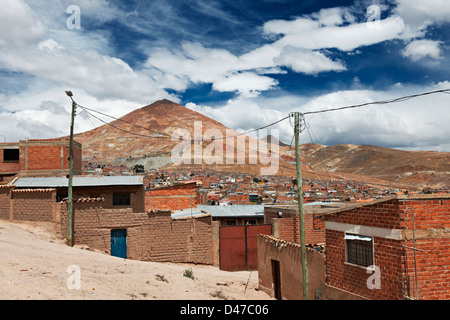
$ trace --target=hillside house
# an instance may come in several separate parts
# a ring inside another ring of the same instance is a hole
[[[325,228],[325,255],[323,259],[324,267],[320,255],[311,256],[311,249],[307,248],[309,280],[313,278],[308,299],[344,300],[400,300],[409,299],[432,300],[450,300],[450,274],[447,269],[450,264],[450,194],[431,194],[429,195],[401,195],[369,202],[348,205],[319,214]],[[301,270],[301,255],[297,242],[284,240],[281,230],[272,238],[265,237],[258,240],[259,274],[259,282],[262,289],[277,298],[284,299],[302,299],[302,279],[299,275],[288,276],[292,270]],[[322,276],[316,272],[323,272]]]
[[[0,143],[0,182],[10,182],[16,175],[23,176],[66,176],[69,172],[69,139],[62,138],[58,139],[24,140],[17,143]],[[81,174],[82,166],[82,162],[81,158],[82,148],[78,142],[73,141],[74,167],[74,174]]]
[[[131,208],[133,212],[145,212],[144,201],[143,181],[141,176],[75,176],[73,179],[73,198],[100,198],[104,199],[106,208]],[[61,177],[20,177],[13,184],[16,191],[26,189],[30,190],[37,189],[55,189],[55,201],[59,202],[68,197],[68,179]]]
[[[327,271],[327,279],[328,285],[367,299],[446,299],[450,299],[450,273],[447,268],[450,264],[450,194],[434,194],[432,195],[405,195],[382,199],[369,203],[359,204],[352,208],[343,209],[324,216],[326,233]],[[375,280],[368,284],[369,275],[374,273]]]

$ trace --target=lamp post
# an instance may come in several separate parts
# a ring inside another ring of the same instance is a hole
[[[72,97],[73,95],[71,91],[65,91],[67,96],[72,100],[72,107],[71,120],[70,131],[69,154],[69,164],[68,187],[68,208],[67,231],[67,245],[72,246],[74,245],[73,232],[74,223],[73,222],[73,203],[72,196],[73,174],[73,132],[76,104]]]
[[[294,123],[295,145],[296,164],[297,174],[297,195],[299,211],[300,237],[302,267],[303,300],[309,300],[308,270],[307,264],[305,237],[304,214],[303,199],[302,180],[301,171],[300,148],[300,137],[299,137],[301,129],[300,120],[301,114],[298,112],[294,112]]]

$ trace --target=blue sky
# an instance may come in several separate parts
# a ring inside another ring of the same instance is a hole
[[[411,94],[450,88],[449,74],[450,0],[413,0],[303,1],[281,0],[248,1],[238,0],[145,1],[65,0],[0,0],[2,7],[0,16],[0,141],[16,141],[27,138],[45,138],[67,135],[70,121],[70,101],[64,94],[64,90],[72,90],[78,103],[114,116],[120,116],[160,99],[166,98],[213,118],[234,129],[248,131],[275,121],[294,111],[305,112],[389,99]],[[450,151],[450,94],[438,94],[396,104],[312,115],[306,117],[314,142],[328,145],[341,144],[370,144],[400,149]],[[88,131],[101,123],[80,113],[76,120],[76,132]],[[290,142],[293,130],[287,121],[275,127],[282,141]],[[311,142],[310,136],[304,133],[301,142]],[[79,14],[71,10],[72,6],[80,9]]]

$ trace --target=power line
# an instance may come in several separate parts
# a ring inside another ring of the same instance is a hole
[[[115,126],[110,123],[109,123],[94,115],[82,107],[86,113],[87,114],[95,118],[100,121],[106,125],[113,127],[113,128],[126,133],[133,135],[139,136],[145,138],[152,138],[169,139],[168,137],[154,136],[145,135],[137,133],[120,128]]]
[[[165,133],[163,133],[144,127],[122,119],[111,116],[102,112],[98,111],[82,106],[77,103],[77,105],[85,111],[89,115],[95,118],[103,123],[116,129],[130,134],[146,138],[163,138],[168,139],[172,137]],[[163,137],[145,135],[127,130],[120,128],[109,123],[105,121],[94,115],[90,111],[95,112],[113,119],[124,122],[143,129],[160,134],[165,136]],[[275,125],[289,118],[290,115],[281,119],[269,124],[249,131],[234,135],[215,139],[205,140],[201,140],[191,139],[190,143],[202,141],[206,142],[217,141],[223,140],[229,138],[233,138],[252,133]]]
[[[439,93],[445,93],[450,94],[450,89],[441,89],[443,90],[439,90],[433,91],[417,94],[406,96],[394,99],[381,101],[372,102],[355,105],[329,109],[325,109],[323,110],[306,112],[302,113],[303,115],[314,114],[322,113],[341,110],[348,109],[357,108],[372,105],[380,105],[400,102],[412,99],[417,97],[429,95]]]
[[[85,111],[87,112],[87,110],[109,117],[115,120],[124,122],[143,129],[159,134],[169,137],[171,136],[168,134],[156,131],[149,128],[144,127],[128,121],[120,118],[117,118],[99,111],[95,110],[82,106],[77,103],[77,105]],[[106,123],[104,121],[100,120],[101,121],[104,123]],[[94,117],[98,119],[98,118],[94,116]]]

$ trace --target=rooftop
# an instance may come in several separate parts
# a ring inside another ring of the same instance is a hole
[[[227,205],[223,206],[211,205],[199,205],[195,208],[174,211],[172,215],[173,218],[180,218],[192,216],[202,215],[208,213],[214,218],[222,218],[229,217],[238,218],[247,217],[251,218],[260,217],[264,217],[264,205]]]
[[[118,186],[143,185],[143,180],[142,176],[77,176],[73,178],[73,187],[102,186]],[[49,188],[68,187],[68,179],[64,177],[21,177],[12,184],[17,188]]]

